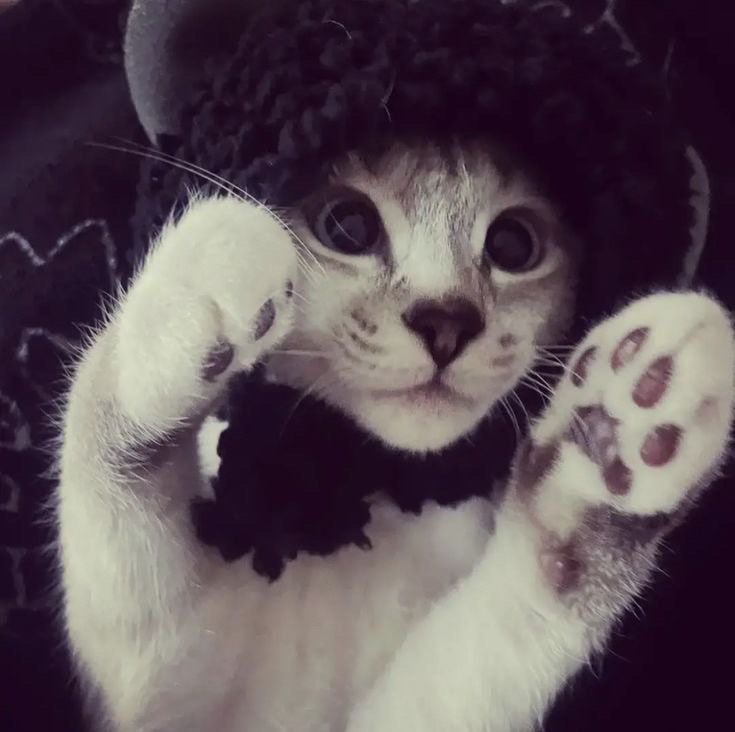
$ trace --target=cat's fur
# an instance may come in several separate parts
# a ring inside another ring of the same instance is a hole
[[[564,377],[517,459],[513,478],[498,506],[477,498],[454,508],[427,507],[419,516],[405,514],[375,495],[368,532],[373,549],[345,548],[329,558],[299,556],[273,584],[254,574],[247,559],[227,565],[193,537],[188,507],[217,465],[211,453],[218,427],[207,419],[232,374],[265,359],[274,378],[317,393],[395,450],[435,451],[467,435],[529,369],[540,345],[558,342],[571,318],[578,257],[575,239],[521,171],[497,168],[491,157],[474,150],[455,151],[449,159],[435,151],[399,149],[380,162],[343,161],[334,178],[369,195],[381,212],[391,249],[379,256],[348,258],[322,248],[295,211],[291,234],[265,209],[235,198],[195,199],[181,218],[163,230],[134,283],[89,345],[75,373],[64,421],[58,512],[68,638],[96,706],[96,724],[115,731],[388,732],[519,730],[533,728],[564,683],[605,641],[613,624],[651,575],[658,542],[722,459],[730,426],[733,397],[733,335],[728,317],[714,301],[700,294],[660,294],[641,299],[592,330],[570,361],[576,368]],[[387,395],[431,379],[435,367],[420,341],[403,325],[402,314],[419,299],[451,296],[464,296],[482,308],[486,328],[443,375],[457,398]],[[508,276],[480,264],[486,228],[502,210],[528,206],[550,222],[550,254],[540,268],[524,275]],[[233,362],[212,368],[229,344],[235,349]],[[664,375],[648,368],[664,355],[672,359]]]

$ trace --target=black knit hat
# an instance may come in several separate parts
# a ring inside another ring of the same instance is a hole
[[[292,205],[324,181],[335,160],[349,151],[379,152],[395,140],[444,143],[460,140],[507,146],[561,210],[582,242],[584,259],[574,336],[623,298],[653,286],[676,284],[692,245],[692,166],[687,144],[674,123],[663,86],[603,24],[587,24],[563,3],[513,0],[284,0],[260,14],[226,26],[236,30],[228,51],[212,57],[199,84],[193,85],[193,72],[156,77],[135,52],[142,36],[133,16],[129,38],[129,76],[145,128],[165,151],[225,178],[262,201],[279,206]],[[363,529],[370,516],[365,497],[379,485],[403,510],[419,510],[427,499],[449,504],[487,491],[506,474],[515,443],[507,427],[493,419],[482,422],[472,448],[461,442],[444,453],[419,460],[368,444],[348,419],[315,402],[303,401],[285,431],[277,420],[292,412],[293,396],[286,387],[264,387],[251,379],[234,392],[234,420],[218,445],[222,461],[214,502],[198,502],[194,515],[201,538],[231,560],[253,550],[256,569],[273,578],[297,552],[327,553],[346,543],[367,544]],[[148,164],[143,173],[137,222],[143,242],[202,181],[168,164]],[[327,446],[320,437],[327,428],[334,437]],[[160,100],[177,109],[175,116]]]
[[[561,208],[584,245],[585,255],[579,311],[589,320],[610,309],[617,299],[655,284],[674,284],[692,243],[691,168],[685,140],[674,124],[663,85],[605,31],[588,27],[556,4],[527,0],[294,0],[279,4],[251,22],[230,57],[213,61],[185,104],[174,135],[158,138],[166,151],[228,179],[261,200],[280,206],[293,204],[322,181],[336,158],[351,150],[378,150],[393,139],[446,142],[456,139],[505,143],[532,172],[552,200]],[[138,227],[146,239],[199,180],[168,165],[147,166],[141,188]]]

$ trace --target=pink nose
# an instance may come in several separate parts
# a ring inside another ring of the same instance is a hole
[[[483,317],[478,308],[471,302],[463,298],[454,298],[443,300],[423,300],[414,304],[402,317],[407,327],[419,336],[439,369],[445,368],[460,355],[467,345],[483,331],[485,326]]]

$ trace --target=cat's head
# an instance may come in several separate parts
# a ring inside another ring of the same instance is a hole
[[[418,452],[439,450],[465,436],[527,375],[541,345],[557,343],[573,314],[577,265],[574,241],[554,207],[521,170],[489,152],[469,146],[442,151],[432,147],[396,146],[376,160],[353,155],[336,166],[329,185],[310,196],[291,214],[295,233],[300,240],[304,264],[296,292],[297,317],[293,334],[268,363],[275,378],[321,397],[357,421],[364,429],[392,447]]]
[[[708,188],[704,166],[687,149],[659,72],[632,58],[629,37],[615,44],[607,12],[597,21],[558,3],[469,1],[308,0],[294,13],[293,2],[239,3],[198,0],[175,3],[140,0],[133,5],[126,36],[125,63],[138,117],[152,140],[183,161],[220,176],[262,201],[292,209],[311,180],[322,180],[339,157],[331,187],[318,191],[293,212],[305,259],[314,258],[298,286],[298,328],[270,365],[279,379],[323,397],[385,443],[416,452],[441,449],[466,435],[528,371],[536,346],[557,341],[569,320],[574,334],[616,307],[631,292],[689,281],[706,237]],[[143,169],[135,225],[140,248],[198,183],[190,165],[175,169],[165,160]],[[396,150],[379,160],[344,159],[349,151],[373,149],[387,140],[452,140],[502,141],[523,155],[558,206],[549,205],[521,166],[498,165],[497,157],[465,146],[463,154],[444,155],[426,149]],[[559,209],[584,246],[584,262],[578,262]],[[692,173],[698,174],[698,225],[692,229]],[[433,342],[443,367],[431,356]]]

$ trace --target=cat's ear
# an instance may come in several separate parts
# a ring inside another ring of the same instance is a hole
[[[181,108],[188,92],[207,60],[232,54],[252,17],[267,3],[263,0],[134,0],[128,19],[125,41],[125,66],[131,94],[140,122],[153,143],[158,144],[159,140],[177,133]]]

